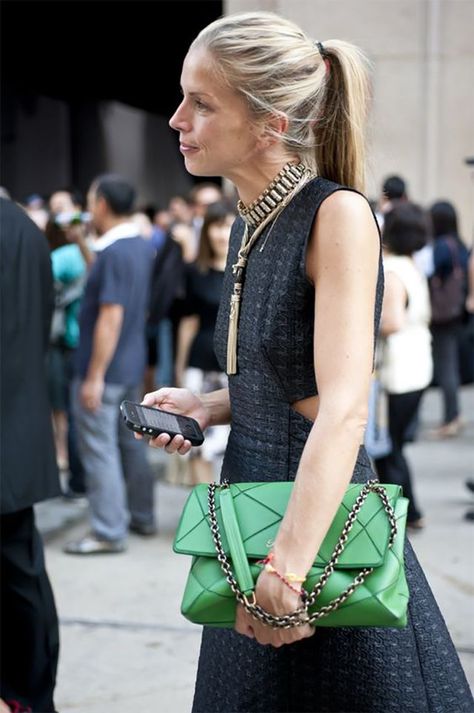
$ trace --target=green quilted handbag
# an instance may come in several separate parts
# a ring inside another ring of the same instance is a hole
[[[308,622],[313,625],[334,627],[345,626],[402,627],[406,625],[409,593],[405,576],[403,554],[408,500],[403,497],[399,486],[370,481],[364,485],[350,484],[305,582],[301,608],[287,615],[276,616],[259,607],[254,594],[255,582],[262,568],[256,561],[265,558],[272,547],[290,496],[293,482],[280,482],[198,485],[191,492],[185,505],[172,547],[176,553],[192,555],[193,559],[182,601],[181,612],[188,619],[197,624],[219,627],[234,627],[237,601],[257,619],[273,627],[289,627]]]

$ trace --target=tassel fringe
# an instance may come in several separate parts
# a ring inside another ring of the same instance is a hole
[[[231,298],[229,320],[229,325],[227,347],[227,374],[237,374],[237,342],[238,326],[240,310],[240,294],[234,291],[234,293]]]

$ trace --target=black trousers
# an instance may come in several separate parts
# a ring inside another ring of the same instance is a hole
[[[456,322],[445,325],[431,326],[434,373],[434,377],[442,392],[443,396],[444,414],[443,423],[447,424],[456,419],[460,414],[459,404],[460,372],[459,355],[461,324]]]
[[[0,604],[1,620],[0,697],[5,700],[16,700],[24,706],[29,706],[34,713],[50,713],[55,711],[53,699],[59,650],[59,634],[57,614],[53,595],[45,567],[42,541],[35,524],[33,507],[0,516],[1,542],[1,597]]]
[[[375,460],[374,463],[379,479],[382,483],[392,483],[402,486],[404,495],[409,500],[407,521],[415,521],[422,516],[416,502],[413,490],[410,468],[403,452],[404,446],[409,439],[408,427],[415,416],[419,405],[423,390],[400,394],[389,394],[389,431],[392,442],[392,452],[386,456]]]

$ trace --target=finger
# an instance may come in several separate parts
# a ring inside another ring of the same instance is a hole
[[[165,449],[166,451],[170,453],[174,453],[178,451],[184,444],[184,437],[181,435],[176,435],[168,444]]]
[[[171,439],[169,435],[165,433],[161,434],[155,438],[150,438],[149,443],[152,446],[156,448],[165,448],[170,441]]]
[[[165,387],[156,391],[145,394],[141,403],[148,406],[158,405],[164,401],[169,395],[170,389]]]
[[[189,440],[185,440],[182,446],[178,449],[178,453],[181,455],[185,455],[186,454],[191,450],[192,446],[192,445]]]

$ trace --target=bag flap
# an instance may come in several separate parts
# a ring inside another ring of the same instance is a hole
[[[292,490],[293,482],[239,483],[230,485],[243,543],[249,559],[263,559],[272,548]],[[382,564],[387,549],[390,532],[389,520],[379,496],[371,492],[366,499],[348,536],[347,543],[335,568],[353,568],[376,567]],[[216,553],[209,525],[208,510],[208,485],[202,484],[195,487],[190,494],[183,510],[175,536],[173,548],[176,553],[214,557]],[[364,484],[350,484],[315,560],[316,566],[325,566],[333,553],[348,515]],[[228,544],[223,530],[219,502],[220,492],[216,489],[216,510],[224,551],[229,554]],[[393,508],[401,494],[401,487],[394,485],[383,485]]]

